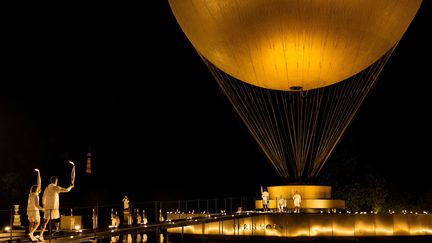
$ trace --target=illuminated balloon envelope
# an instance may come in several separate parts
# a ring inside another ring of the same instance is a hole
[[[322,167],[346,129],[360,105],[375,82],[378,75],[417,12],[421,4],[421,0],[315,0],[308,1],[274,0],[169,0],[171,8],[180,26],[192,44],[201,56],[270,161],[283,178],[315,176]]]
[[[293,87],[301,87],[305,90],[327,86],[344,80],[365,69],[389,51],[400,39],[414,17],[421,3],[421,0],[315,0],[309,1],[273,0],[169,0],[172,10],[182,29],[198,52],[219,69],[237,79],[260,87],[279,90],[289,90]]]

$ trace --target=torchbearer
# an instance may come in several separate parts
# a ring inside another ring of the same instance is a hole
[[[71,185],[66,188],[61,187],[57,185],[59,179],[55,176],[52,176],[50,179],[51,184],[50,184],[45,188],[42,200],[43,206],[45,210],[44,215],[44,222],[41,231],[39,239],[43,241],[44,240],[43,235],[44,232],[48,223],[52,219],[56,219],[60,218],[59,205],[59,193],[69,192],[74,186],[75,174],[75,164],[71,161],[67,161],[73,165],[71,176]]]
[[[37,241],[33,234],[38,227],[40,223],[40,215],[39,210],[43,211],[43,209],[39,204],[39,194],[41,190],[41,180],[40,171],[37,169],[34,170],[37,172],[37,184],[32,186],[30,190],[30,193],[28,197],[27,213],[30,224],[29,227],[29,235],[28,233],[29,238],[33,241]]]

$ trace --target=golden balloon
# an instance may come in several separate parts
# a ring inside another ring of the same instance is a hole
[[[235,78],[250,84],[268,89],[283,90],[307,90],[327,86],[344,80],[360,72],[375,62],[398,43],[421,5],[421,0],[221,0],[169,0],[171,8],[182,29],[196,50],[205,58],[219,69]]]

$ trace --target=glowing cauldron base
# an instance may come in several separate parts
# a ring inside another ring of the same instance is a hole
[[[270,200],[269,205],[270,210],[277,210],[277,200],[281,197],[286,199],[286,203],[287,211],[292,211],[294,205],[292,197],[296,191],[301,195],[301,212],[308,213],[331,212],[332,209],[336,210],[339,209],[345,209],[345,204],[344,200],[335,200],[331,199],[331,186],[311,185],[284,185],[282,186],[269,186],[268,191],[270,196]],[[259,210],[263,208],[262,200],[256,200],[255,207]]]

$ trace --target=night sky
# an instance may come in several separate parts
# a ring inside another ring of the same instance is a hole
[[[125,193],[133,200],[171,199],[252,195],[259,196],[259,185],[280,184],[281,180],[267,161],[176,22],[166,1],[155,1],[145,7],[129,6],[112,7],[111,11],[102,11],[78,22],[73,19],[54,27],[60,35],[71,42],[46,45],[51,47],[36,48],[30,44],[20,48],[1,48],[0,129],[0,194],[10,200],[0,199],[0,208],[9,208],[9,200],[25,202],[29,188],[35,181],[34,167],[40,168],[43,176],[43,184],[47,186],[50,175],[58,175],[62,186],[68,186],[70,167],[66,162],[69,158],[77,163],[76,189],[64,197],[76,204],[85,205],[96,197],[103,202],[120,202]],[[375,88],[369,96],[328,163],[335,163],[339,154],[355,157],[384,176],[392,183],[409,185],[403,189],[429,190],[431,167],[430,147],[431,143],[430,92],[431,40],[429,33],[431,1],[424,1],[422,7],[383,71]],[[90,147],[93,157],[93,175],[85,175],[85,155]]]

